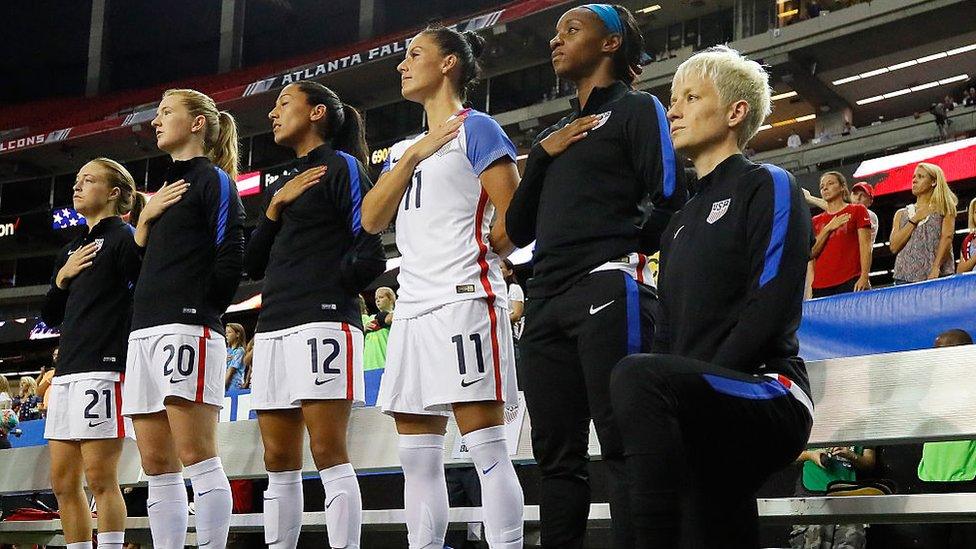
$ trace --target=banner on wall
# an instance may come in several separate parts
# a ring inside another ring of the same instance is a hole
[[[800,345],[800,355],[806,360],[816,360],[931,348],[939,334],[950,329],[963,329],[976,336],[976,315],[973,308],[976,303],[976,272],[939,279],[811,300],[803,303],[803,316],[798,334]]]

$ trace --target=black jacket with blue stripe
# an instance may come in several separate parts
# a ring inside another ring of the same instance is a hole
[[[287,177],[281,177],[265,190],[265,207],[247,249],[245,263],[248,275],[255,279],[264,278],[262,306],[257,325],[257,332],[268,332],[315,322],[345,322],[362,329],[362,320],[357,295],[385,270],[385,258],[379,236],[370,234],[361,228],[361,202],[372,185],[364,166],[356,159],[343,151],[335,151],[328,145],[322,145],[295,162]],[[325,165],[328,169],[320,182],[305,191],[292,203],[285,208],[277,221],[270,220],[264,213],[272,197],[293,177],[313,167]]]
[[[59,376],[84,372],[120,372],[125,370],[127,344],[132,314],[133,288],[139,275],[141,261],[139,252],[134,240],[132,227],[119,217],[113,216],[101,220],[85,234],[75,239],[62,249],[57,259],[51,285],[40,317],[48,326],[60,328],[59,356],[55,375]],[[57,274],[74,251],[91,243],[96,243],[97,251],[91,266],[81,272],[63,290],[56,285]]]
[[[772,165],[756,165],[740,155],[732,155],[698,181],[697,192],[671,220],[662,236],[658,288],[663,312],[656,325],[653,352],[690,357],[749,374],[784,374],[810,395],[807,371],[798,355],[799,347],[796,333],[800,323],[806,270],[813,238],[810,214],[802,193],[788,172]]]
[[[166,170],[165,181],[171,183],[183,179],[190,185],[185,194],[152,224],[144,253],[143,268],[135,291],[132,330],[175,323],[204,326],[223,334],[221,316],[231,303],[240,281],[243,261],[243,229],[244,213],[235,182],[207,158],[198,157],[184,161],[176,161]]]
[[[607,88],[594,88],[581,112],[578,101],[573,100],[574,112],[540,134],[527,159],[524,175],[507,212],[506,229],[512,241],[522,248],[535,240],[534,277],[527,282],[527,297],[546,297],[562,293],[597,266],[634,252],[653,253],[658,249],[660,235],[671,216],[688,199],[683,170],[674,154],[664,107],[655,96],[634,90],[619,80]],[[558,156],[550,157],[538,142],[582,116],[601,115],[601,124]]]

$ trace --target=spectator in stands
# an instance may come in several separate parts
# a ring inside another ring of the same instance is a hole
[[[11,390],[10,389],[9,381],[4,375],[0,374],[0,408],[8,408],[12,409],[13,403],[13,399],[10,394]]]
[[[393,319],[396,296],[395,292],[389,287],[380,287],[375,292],[375,302],[378,312],[374,315],[364,318],[365,333],[364,356],[364,371],[385,368],[387,344]]]
[[[952,121],[948,119],[948,110],[944,102],[941,101],[934,104],[929,108],[929,112],[933,115],[939,133],[939,137],[943,140],[947,139],[949,134],[949,127],[952,123]]]
[[[518,283],[512,262],[508,259],[503,259],[501,266],[502,274],[508,287],[509,301],[509,319],[512,325],[513,335],[516,345],[516,360],[518,360],[517,342],[521,335],[524,318],[525,298],[523,289]]]
[[[845,120],[844,124],[844,128],[841,135],[848,136],[852,135],[856,133],[857,129],[850,121]]]
[[[4,375],[0,374],[0,450],[7,449],[11,447],[9,436],[19,423],[17,415],[12,408],[12,399],[10,393],[9,381]]]
[[[239,390],[244,387],[245,367],[243,361],[246,343],[246,333],[243,326],[237,323],[227,323],[225,330],[227,341],[227,366],[225,378],[225,391],[229,393]]]
[[[861,475],[868,475],[873,472],[875,464],[875,449],[855,446],[850,447],[816,448],[803,451],[797,461],[802,462],[802,474],[798,480],[797,495],[804,496],[825,494],[830,483],[836,481],[854,481]],[[863,549],[866,545],[866,529],[864,524],[848,524],[844,525],[795,525],[790,535],[791,549]]]
[[[870,289],[869,275],[872,257],[871,226],[867,208],[859,204],[848,204],[849,192],[844,174],[831,171],[822,175],[820,184],[821,196],[827,203],[826,211],[812,218],[816,238],[811,254],[814,261],[813,297],[823,297],[843,293]]]
[[[879,225],[878,215],[870,209],[873,204],[873,188],[866,182],[857,182],[852,188],[851,193],[851,202],[854,204],[860,204],[866,208],[871,221],[871,240],[872,244],[876,241]]]
[[[35,379],[26,375],[20,379],[20,393],[14,400],[14,409],[18,412],[18,417],[21,422],[31,420],[40,419],[43,415],[41,408],[42,400],[37,394],[37,385]]]
[[[787,146],[790,148],[799,148],[802,144],[801,138],[797,132],[794,129],[789,136],[787,140]]]
[[[958,104],[956,103],[951,95],[945,95],[942,102],[944,106],[947,113],[955,109]]]
[[[967,222],[969,231],[964,238],[960,250],[960,261],[957,266],[956,273],[964,273],[972,271],[976,265],[976,197],[970,203],[967,210]]]
[[[253,366],[253,352],[254,340],[253,338],[246,344],[245,351],[243,358],[243,362],[245,366],[245,375],[242,387],[246,389],[251,389],[251,381]]]
[[[894,269],[895,284],[927,280],[954,273],[952,242],[955,227],[957,197],[949,188],[942,169],[936,165],[928,163],[918,163],[913,176],[912,193],[916,199],[915,203],[898,210],[894,217],[890,241],[891,251],[896,254]]]
[[[51,383],[51,381],[56,373],[56,368],[59,355],[59,348],[55,348],[52,353],[52,364],[48,369],[43,369],[37,380],[38,389],[37,390],[37,394],[42,398],[41,409],[42,411],[46,411],[50,398],[48,393]]]
[[[966,92],[964,98],[963,105],[967,107],[971,107],[976,106],[976,87],[969,87]]]

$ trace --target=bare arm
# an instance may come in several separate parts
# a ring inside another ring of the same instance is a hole
[[[516,164],[509,157],[502,157],[491,164],[481,173],[480,180],[484,189],[496,210],[496,218],[489,237],[489,241],[492,248],[499,256],[505,257],[515,248],[506,231],[506,214],[519,180]]]
[[[955,213],[951,211],[949,215],[944,216],[941,231],[939,243],[937,248],[933,265],[929,275],[929,279],[938,278],[941,272],[941,266],[950,252],[952,244],[952,239],[955,226]]]
[[[858,233],[860,260],[860,275],[858,280],[855,284],[854,291],[858,291],[867,290],[871,288],[869,277],[873,254],[873,246],[872,242],[871,229],[869,228],[859,228]]]
[[[890,237],[890,248],[892,252],[896,254],[902,250],[910,238],[916,226],[917,221],[911,220],[902,227],[901,222],[903,217],[907,212],[904,210],[899,210],[895,215],[892,229]]]
[[[524,311],[524,302],[520,301],[510,301],[510,321],[513,323],[517,322],[523,317]]]
[[[463,113],[433,129],[426,136],[409,147],[392,168],[381,175],[376,183],[363,199],[361,211],[361,222],[363,229],[372,234],[377,234],[387,228],[395,217],[399,203],[413,176],[414,171],[419,163],[437,151],[446,143],[458,136],[467,114]]]

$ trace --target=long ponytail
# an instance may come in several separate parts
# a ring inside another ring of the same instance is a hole
[[[187,108],[191,116],[204,116],[206,120],[206,128],[204,138],[205,152],[212,161],[236,180],[238,173],[239,150],[238,135],[236,123],[232,115],[225,111],[219,111],[213,99],[199,91],[188,89],[172,89],[166,91],[163,96],[178,95]]]
[[[368,146],[365,137],[365,124],[361,113],[355,108],[347,104],[343,104],[344,118],[342,125],[338,128],[332,140],[332,144],[335,149],[341,150],[355,157],[364,165],[368,165]]]
[[[228,111],[219,111],[219,130],[217,138],[210,151],[210,156],[214,163],[226,172],[235,181],[238,175],[239,153],[239,144],[237,126],[234,118]]]
[[[361,113],[353,107],[343,103],[334,91],[319,83],[309,80],[304,80],[293,84],[304,93],[309,106],[322,105],[326,107],[326,115],[324,123],[319,124],[319,132],[323,139],[330,143],[333,149],[342,151],[355,157],[364,165],[368,164],[368,147],[365,137],[365,125]]]

